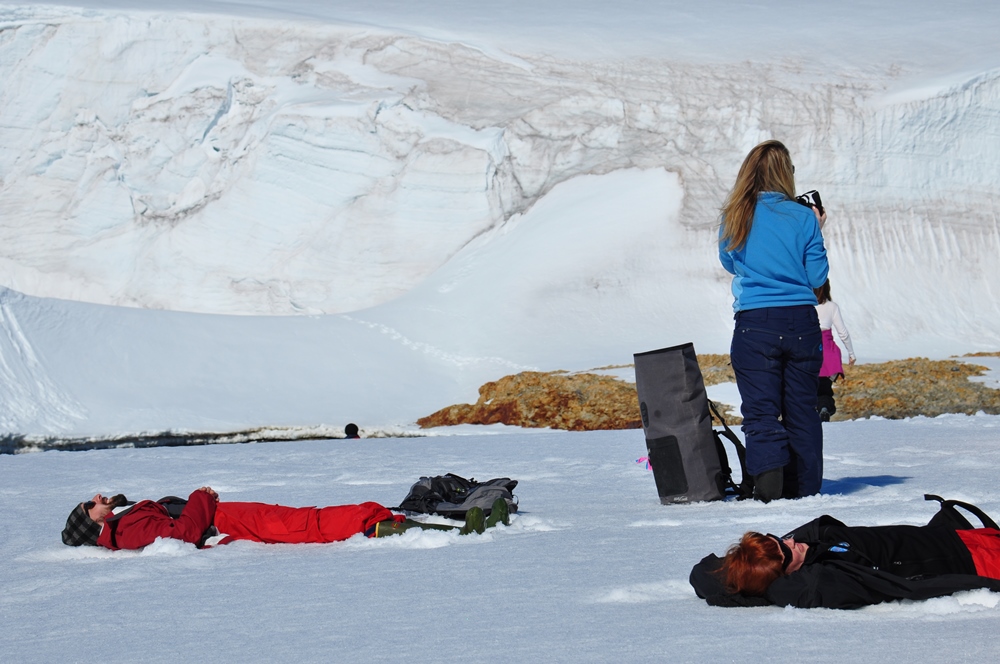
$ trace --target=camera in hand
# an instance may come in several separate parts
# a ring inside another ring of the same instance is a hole
[[[127,506],[135,504],[135,501],[129,501],[124,494],[117,494],[110,499],[109,504],[116,508],[118,507]]]
[[[810,190],[801,195],[800,195],[795,198],[796,202],[808,207],[816,207],[821,215],[824,213],[824,210],[819,192],[816,190]]]

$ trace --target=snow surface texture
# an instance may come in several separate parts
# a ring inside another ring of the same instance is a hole
[[[952,416],[901,421],[871,420],[827,424],[823,495],[765,505],[753,501],[660,506],[650,471],[634,461],[645,452],[642,432],[532,432],[491,427],[474,434],[399,440],[330,441],[0,455],[1,529],[0,659],[6,662],[109,661],[173,662],[208,658],[226,661],[395,662],[417,658],[482,662],[717,662],[758,660],[762,652],[772,662],[997,661],[1000,645],[991,635],[1000,617],[1000,594],[978,591],[922,602],[889,603],[856,611],[712,608],[697,598],[686,580],[691,566],[709,552],[721,553],[747,529],[782,533],[825,512],[856,525],[925,524],[936,510],[921,495],[928,492],[976,503],[995,517],[1000,514],[995,470],[1000,464],[1000,416]],[[243,542],[201,551],[177,541],[161,541],[138,553],[64,547],[58,535],[72,506],[96,493],[122,492],[134,499],[186,494],[207,483],[226,500],[252,500],[294,505],[340,504],[371,500],[394,506],[419,476],[445,472],[484,479],[504,475],[520,480],[516,492],[521,508],[509,526],[477,536],[411,532],[402,537],[321,545],[267,545]]]
[[[1000,64],[994,44],[998,3],[847,3],[836,8],[777,2],[769,10],[726,0],[687,4],[511,3],[485,10],[452,2],[174,2],[145,13],[137,2],[90,1],[81,8],[0,3],[0,283],[3,304],[0,431],[46,434],[330,424],[405,425],[449,403],[474,401],[479,384],[522,369],[584,369],[628,362],[634,353],[693,340],[700,352],[727,352],[731,324],[729,279],[715,259],[715,214],[748,148],[767,137],[785,140],[796,161],[800,189],[820,188],[831,218],[826,230],[834,288],[862,361],[1000,348],[1000,299],[993,263],[1000,250],[994,183],[1000,180]],[[789,30],[793,14],[809,24]]]

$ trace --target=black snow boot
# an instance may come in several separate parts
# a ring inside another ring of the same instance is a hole
[[[776,499],[781,498],[784,481],[784,469],[780,467],[754,476],[754,499],[766,503]]]
[[[833,390],[833,382],[831,378],[825,377],[821,377],[819,381],[817,403],[817,410],[820,416],[821,422],[829,422],[831,417],[836,413],[835,396]]]

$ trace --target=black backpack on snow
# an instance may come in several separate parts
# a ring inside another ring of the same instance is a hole
[[[455,519],[464,519],[467,511],[473,507],[481,507],[487,517],[491,514],[493,502],[498,498],[504,498],[511,513],[517,512],[517,500],[512,493],[518,482],[509,478],[496,478],[483,482],[478,482],[474,479],[466,479],[451,473],[442,476],[422,477],[412,486],[408,494],[396,509],[401,511],[428,514],[436,514]]]

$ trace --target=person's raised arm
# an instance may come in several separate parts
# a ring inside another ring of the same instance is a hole
[[[849,365],[855,365],[856,359],[850,335],[843,320],[842,315],[838,306],[833,307],[833,318],[832,323],[848,352],[849,358]]]
[[[905,589],[899,588],[896,593],[888,592],[879,584],[872,584],[860,567],[855,564],[853,570],[830,564],[812,564],[803,566],[799,571],[777,578],[768,589],[765,597],[776,605],[803,608],[853,609],[868,605],[899,599],[905,596]]]
[[[803,261],[809,286],[814,289],[823,285],[829,275],[829,265],[823,236],[819,225],[814,226],[810,223],[806,231],[805,248]]]
[[[170,537],[197,544],[206,530],[213,525],[218,495],[214,490],[206,486],[195,490],[190,495],[179,518],[172,520]]]

